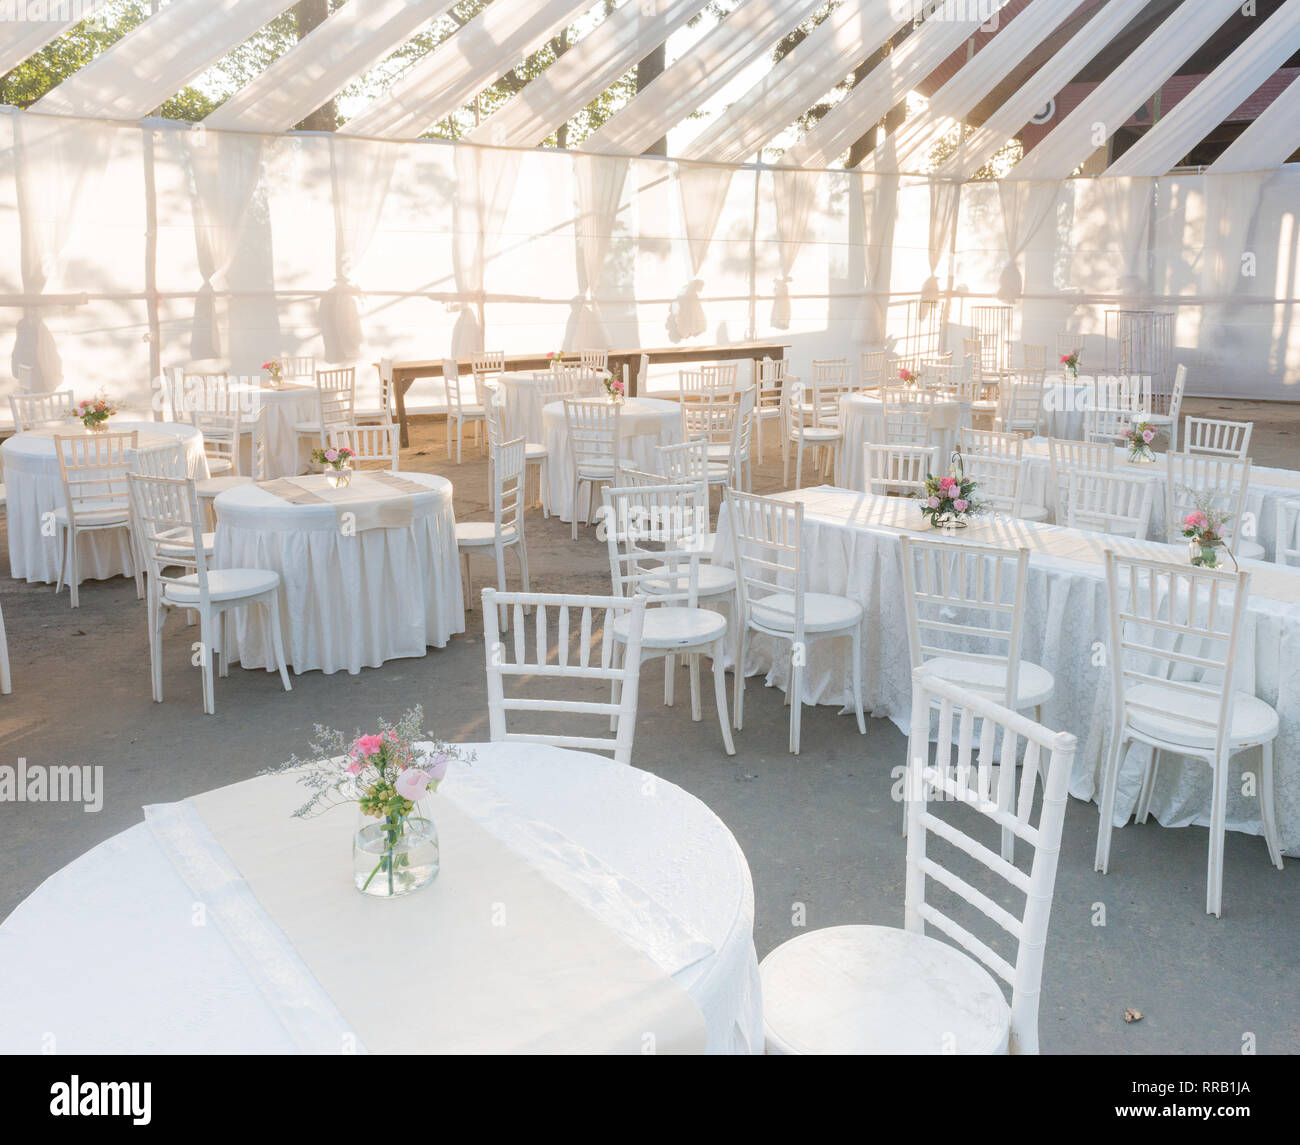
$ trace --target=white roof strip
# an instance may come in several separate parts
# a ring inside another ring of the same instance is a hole
[[[1294,3],[1281,7],[1208,76],[1105,171],[1108,176],[1162,176],[1174,167],[1193,147],[1247,99],[1268,78],[1300,47],[1300,4]]]
[[[31,107],[33,111],[74,116],[137,119],[148,114],[274,18],[294,5],[295,0],[175,0],[46,94]]]
[[[539,47],[574,17],[592,7],[592,0],[496,0],[428,54],[339,130],[343,133],[383,138],[416,138],[432,124],[464,105],[481,90]]]
[[[784,166],[823,167],[831,164],[914,87],[933,71],[985,22],[976,11],[981,5],[956,3],[950,11],[940,7],[874,68],[800,140],[789,148],[777,162]],[[975,19],[953,19],[956,14],[968,10],[977,14]]]
[[[1097,137],[1109,138],[1152,93],[1159,89],[1194,52],[1240,7],[1240,0],[1196,0],[1195,4],[1181,4],[1092,91],[1010,171],[1008,178],[1041,179],[1064,178],[1101,146]]]
[[[1207,169],[1212,175],[1262,170],[1281,167],[1293,152],[1300,148],[1300,79],[1294,79]]]
[[[632,155],[639,154],[700,107],[754,61],[765,55],[781,38],[819,8],[821,0],[746,0],[624,107],[579,145],[585,151]]]
[[[701,9],[707,0],[627,0],[515,96],[465,136],[470,142],[509,147],[532,147],[538,145],[648,55]]]
[[[846,0],[764,76],[761,81],[733,103],[681,152],[684,158],[730,163],[744,162],[818,100],[836,82],[877,49],[905,23],[910,22],[907,6],[894,0]]]
[[[81,0],[80,4],[68,4],[64,10],[54,5],[46,14],[47,18],[39,20],[20,20],[11,18],[0,24],[3,41],[0,45],[0,74],[6,73],[30,57],[83,20],[92,16],[107,0]],[[0,5],[0,11],[4,11],[6,5]]]
[[[934,173],[936,177],[962,181],[968,179],[1017,133],[1034,116],[1047,106],[1062,87],[1067,77],[1072,77],[1108,45],[1111,41],[1146,5],[1147,0],[1108,0],[1101,10],[1048,61],[1022,83],[1015,93],[988,118]]]
[[[211,128],[273,133],[287,131],[411,37],[423,24],[440,17],[453,7],[456,0],[354,0],[333,13],[314,30],[207,117],[204,123]]]
[[[892,136],[892,147],[880,142],[859,166],[865,172],[898,173],[908,170],[908,163],[919,165],[933,146],[950,130],[953,121],[960,122],[1045,40],[1087,0],[1034,0],[1031,4],[1002,26],[989,42],[931,97],[927,109],[904,122]]]

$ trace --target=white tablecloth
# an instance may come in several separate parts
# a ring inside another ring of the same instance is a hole
[[[634,468],[649,472],[657,471],[655,448],[661,445],[680,443],[683,439],[680,404],[676,401],[639,397],[625,401],[620,419],[620,431],[623,437],[621,455]],[[546,404],[542,411],[543,440],[549,450],[550,504],[552,514],[558,511],[563,521],[573,520],[573,481],[572,458],[568,446],[567,427],[563,402]]]
[[[312,670],[357,672],[392,659],[425,656],[429,646],[441,647],[465,627],[451,483],[436,475],[407,472],[400,477],[427,486],[430,492],[413,496],[412,520],[408,527],[366,529],[352,533],[342,526],[333,504],[293,504],[254,484],[234,488],[216,497],[217,531],[214,567],[271,569],[281,574],[280,610],[285,652],[296,673]],[[273,659],[263,609],[240,609],[229,615],[223,638],[227,656],[248,668],[269,667]],[[323,477],[301,479],[323,485]]]
[[[0,927],[0,1051],[42,1052],[52,1036],[58,1052],[292,1052],[297,1044],[217,924],[196,924],[194,897],[143,822],[106,841],[49,878]],[[586,902],[607,898],[621,918],[617,930],[633,946],[647,951],[655,942],[654,923],[667,910],[709,942],[714,952],[671,976],[705,1015],[708,1052],[762,1052],[761,1005],[753,936],[754,894],[748,866],[732,834],[704,804],[679,788],[644,772],[591,755],[532,745],[482,745],[471,767],[455,766],[432,803],[448,798],[545,872],[557,855],[509,829],[509,818],[529,817],[561,833],[603,865],[598,873],[571,864],[569,893],[583,891]],[[610,868],[645,891],[658,906],[641,921],[637,903],[613,892],[605,875]],[[455,952],[388,952],[414,966],[413,974],[436,973],[436,959]],[[502,817],[480,797],[486,784],[502,793],[513,816]],[[440,879],[455,877],[456,855],[446,852]],[[339,878],[351,878],[347,854],[340,857]],[[343,806],[326,814],[350,816],[354,809]],[[414,898],[376,909],[418,905]],[[416,895],[436,893],[437,882]]]
[[[883,403],[880,398],[856,393],[846,395],[840,402],[840,422],[843,435],[840,466],[837,479],[841,487],[864,489],[863,447],[867,444],[885,444]],[[958,428],[971,426],[971,407],[969,402],[954,399],[935,401],[928,445],[939,447],[939,472],[947,472],[949,456],[955,447]]]
[[[59,539],[51,521],[43,531],[42,518],[64,505],[63,490],[54,435],[75,436],[85,432],[79,424],[72,421],[57,428],[41,428],[13,436],[0,445],[7,491],[8,538],[11,576],[34,583],[56,583],[59,565]],[[109,421],[110,432],[138,431],[138,446],[146,448],[181,439],[185,441],[191,477],[205,478],[209,475],[200,432],[192,426],[178,423],[124,421],[114,418]],[[82,534],[78,540],[80,568],[84,579],[104,579],[131,573],[123,564],[120,537],[112,531]]]
[[[543,440],[542,410],[544,403],[538,380],[548,377],[545,372],[505,372],[496,378],[502,389],[506,435],[508,440],[523,436],[527,441],[538,443]]]
[[[1043,435],[1082,441],[1085,435],[1085,425],[1084,412],[1092,391],[1092,379],[1083,377],[1076,381],[1067,381],[1062,378],[1053,378],[1049,376],[1044,383],[1044,408],[1039,430]]]
[[[263,422],[266,449],[267,477],[287,476],[307,472],[310,450],[316,443],[305,440],[301,445],[293,430],[296,423],[313,422],[319,417],[316,387],[307,384],[284,382],[280,388],[244,384],[232,385],[231,390],[251,412],[259,408],[264,409]],[[250,442],[244,441],[241,454],[241,473],[251,473]]]
[[[1021,522],[989,528],[977,521],[959,539],[973,543],[1022,544],[1031,549],[1021,655],[1054,673],[1055,695],[1043,708],[1043,724],[1080,738],[1070,793],[1088,800],[1098,795],[1110,729],[1111,685],[1108,671],[1097,663],[1096,650],[1109,644],[1108,611],[1102,551],[1125,544],[1117,538]],[[807,591],[847,595],[863,604],[862,673],[865,705],[877,717],[888,717],[905,732],[911,715],[910,661],[898,529],[875,522],[872,496],[822,487],[779,496],[804,500]],[[1256,573],[1242,630],[1234,688],[1253,693],[1278,710],[1282,726],[1274,753],[1276,808],[1283,850],[1300,855],[1300,646],[1300,573],[1257,562],[1242,562]],[[1210,769],[1199,763],[1165,755],[1150,807],[1164,826],[1209,825]],[[812,643],[804,674],[806,702],[848,706],[853,700],[843,649],[828,640]],[[788,648],[756,635],[748,646],[746,671],[766,674],[768,683],[784,689],[788,682]],[[1121,770],[1115,821],[1121,825],[1134,810],[1142,775],[1143,748],[1132,747]],[[1262,834],[1257,798],[1244,796],[1236,778],[1229,781],[1228,828]],[[1068,559],[1044,552],[1063,540],[1082,543],[1090,559]],[[730,561],[729,525],[724,505],[719,521],[717,561]],[[1233,757],[1232,776],[1260,767],[1259,748]],[[1177,563],[1186,561],[1186,546],[1145,546],[1151,554]],[[914,504],[895,498],[905,521],[921,518]]]

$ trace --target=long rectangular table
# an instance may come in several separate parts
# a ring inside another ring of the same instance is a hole
[[[638,391],[637,365],[641,356],[646,356],[651,365],[711,361],[760,360],[766,356],[781,360],[791,344],[768,341],[757,341],[714,345],[682,345],[669,347],[610,350],[608,356],[609,370],[616,376],[621,375],[624,365],[628,366],[630,396],[636,396]],[[393,384],[402,445],[409,445],[405,395],[416,380],[443,376],[443,359],[397,361],[393,365]],[[507,371],[543,370],[549,368],[551,360],[546,353],[536,354],[505,354],[504,367]],[[470,356],[456,359],[458,370],[470,370],[472,363]]]

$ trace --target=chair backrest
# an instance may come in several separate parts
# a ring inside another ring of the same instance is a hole
[[[678,396],[683,403],[706,400],[717,397],[727,398],[731,397],[731,386],[727,384],[719,384],[715,376],[702,368],[678,370]]]
[[[983,373],[983,344],[980,337],[962,337],[962,351],[963,357],[972,359],[976,372]]]
[[[734,393],[737,387],[739,371],[739,363],[734,361],[729,362],[707,363],[700,366],[700,371],[704,377],[706,385]]]
[[[355,421],[355,366],[340,369],[318,370],[316,378],[321,443],[325,444],[328,431],[331,427],[352,425]]]
[[[978,504],[999,513],[1014,517],[1020,512],[1024,465],[1020,459],[982,454],[964,455],[964,473],[976,482],[975,498]]]
[[[698,541],[707,534],[708,509],[706,489],[698,483],[608,488],[602,489],[602,511],[614,596],[631,597],[644,592],[656,605],[698,608],[699,569],[702,558]]]
[[[694,438],[679,443],[655,447],[659,474],[673,484],[707,482],[709,474],[708,442],[702,438]]]
[[[580,361],[583,366],[591,370],[603,371],[608,369],[608,349],[587,349],[580,351]]]
[[[558,370],[567,388],[580,397],[605,397],[605,388],[600,372],[579,361],[562,363]]]
[[[201,605],[205,611],[209,603],[208,573],[202,540],[204,516],[200,511],[193,481],[186,478],[161,477],[130,473],[126,478],[133,532],[152,591],[161,592],[167,584],[179,582],[184,577],[196,574]]]
[[[1170,397],[1170,403],[1167,411],[1174,426],[1178,424],[1181,414],[1181,407],[1186,388],[1187,374],[1187,369],[1185,365],[1179,364],[1176,370]]]
[[[936,391],[941,394],[954,395],[959,392],[964,373],[964,366],[945,363],[927,362],[922,377],[922,383],[926,389]]]
[[[387,422],[393,421],[396,415],[396,399],[393,381],[394,361],[390,358],[382,358],[378,364],[378,375],[382,418]]]
[[[1229,458],[1244,458],[1248,456],[1253,423],[1194,417],[1185,418],[1181,442],[1183,452]]]
[[[754,495],[724,486],[724,496],[732,537],[732,554],[736,569],[740,614],[746,623],[752,619],[754,606],[775,595],[792,593],[794,601],[791,629],[786,632],[797,643],[804,639],[805,570],[802,537],[804,503]]]
[[[487,587],[482,595],[491,742],[538,743],[570,748],[612,752],[617,763],[630,763],[636,718],[646,597],[625,598],[568,594],[502,593]],[[581,719],[595,722],[592,734],[510,730],[510,713],[554,714],[558,726],[571,728]],[[506,677],[545,691],[537,698],[504,695]],[[501,641],[498,606],[511,609],[511,644]],[[622,660],[615,657],[614,624],[620,620],[627,622]],[[614,719],[614,734],[595,735]],[[608,689],[614,685],[618,699],[610,701]],[[571,637],[577,637],[576,657],[570,646]],[[525,619],[525,608],[533,609],[533,617]],[[567,690],[563,696],[554,696],[561,686]]]
[[[223,460],[229,463],[231,474],[239,475],[241,471],[241,440],[248,427],[244,426],[245,407],[238,394],[233,391],[228,377],[214,375],[203,378],[198,385],[192,375],[185,378],[185,400],[189,415],[187,420],[199,430],[202,436],[204,452],[210,460]]]
[[[184,442],[178,441],[136,450],[130,460],[130,471],[145,476],[183,480],[189,476],[187,452]]]
[[[352,451],[354,464],[373,462],[379,463],[380,467],[397,472],[400,467],[399,427],[395,422],[375,425],[359,425],[331,426],[327,432],[327,445],[332,448],[346,447]]]
[[[110,512],[117,514],[128,507],[129,497],[126,478],[130,467],[130,454],[137,446],[137,431],[96,433],[79,436],[54,436],[54,444],[59,463],[65,503],[71,524],[93,523],[97,516]]]
[[[754,366],[755,389],[757,394],[757,409],[761,417],[766,413],[779,413],[782,406],[782,397],[787,374],[787,361],[783,359],[773,359],[765,356],[761,361],[755,361]]]
[[[1110,648],[1118,650],[1111,668],[1113,713],[1127,723],[1134,712],[1169,719],[1172,693],[1187,698],[1186,705],[1176,702],[1178,719],[1192,735],[1198,729],[1225,743],[1231,725],[1232,681],[1241,616],[1246,608],[1250,575],[1123,556],[1109,549],[1105,554],[1110,618]],[[1159,692],[1141,686],[1156,684]]]
[[[1038,1053],[1038,1015],[1044,957],[1070,778],[1078,742],[1072,734],[1049,730],[983,695],[950,683],[921,667],[913,672],[912,732],[905,793],[908,821],[905,893],[905,930],[924,935],[927,924],[961,947],[1011,987],[1009,1051],[1018,1054]],[[964,925],[971,913],[963,908],[959,916],[948,905],[955,897],[982,914],[1015,941],[1015,957],[1006,959]],[[1034,850],[1028,873],[990,846],[995,831],[1004,841],[1009,834]],[[955,800],[983,817],[990,832],[983,840],[970,831],[971,819],[937,813]],[[1003,895],[978,891],[973,883],[987,884],[986,872],[994,876],[1012,908],[1008,910],[997,901]],[[933,709],[938,711],[939,738],[932,763],[928,744]],[[944,888],[939,902],[929,902],[926,892],[929,881]],[[930,836],[939,836],[943,845],[930,853]],[[1014,766],[1023,743],[1023,767]],[[1042,792],[1035,816],[1035,790]]]
[[[1062,357],[1067,357],[1076,352],[1079,356],[1078,360],[1081,367],[1083,359],[1082,355],[1084,336],[1080,334],[1068,332],[1057,332],[1056,337],[1056,352],[1058,364]]]
[[[843,386],[849,383],[849,372],[847,359],[841,358],[833,359],[813,359],[811,365],[810,381],[813,387],[824,386]]]
[[[478,404],[479,393],[477,384],[479,375],[475,374],[470,379],[462,379],[459,373],[457,361],[445,358],[442,363],[443,369],[443,378],[448,400],[449,410],[458,415],[462,414],[466,407]]]
[[[1070,469],[1066,497],[1067,513],[1064,520],[1058,519],[1058,523],[1073,528],[1145,540],[1148,532],[1155,494],[1155,481],[1145,474],[1110,470]]]
[[[297,381],[314,381],[316,374],[316,363],[314,355],[282,355],[279,359],[283,376],[286,380]]]
[[[521,538],[524,533],[526,440],[522,437],[493,446],[491,461],[491,498],[495,532],[498,538]]]
[[[886,443],[896,445],[925,445],[929,443],[935,395],[933,391],[920,390],[903,387],[887,387],[882,391],[883,413]]]
[[[493,377],[503,372],[505,367],[505,351],[482,351],[471,356],[471,372],[477,380]]]
[[[1208,500],[1215,508],[1230,515],[1225,528],[1225,539],[1230,547],[1240,528],[1248,491],[1251,462],[1249,458],[1234,459],[1183,453],[1166,453],[1167,467],[1165,490],[1165,522],[1169,541],[1182,543],[1184,539],[1181,535],[1184,518],[1195,509],[1202,507],[1198,502]]]
[[[710,393],[698,400],[681,402],[680,409],[684,440],[702,439],[712,444],[731,444],[741,409],[740,399],[725,393]]]
[[[1275,550],[1275,562],[1286,566],[1300,565],[1300,500],[1279,499],[1276,503]]]
[[[859,383],[862,388],[871,388],[883,386],[886,382],[887,353],[884,349],[861,352],[860,357],[860,368]]]
[[[865,476],[865,492],[877,495],[886,495],[891,491],[919,491],[924,489],[927,475],[934,474],[937,468],[939,448],[923,446],[899,446],[868,443],[864,445],[863,471]]]
[[[999,389],[1003,427],[1004,431],[1027,431],[1037,434],[1044,406],[1044,370],[1026,369],[1010,373],[1002,379]]]
[[[1047,352],[1045,346],[1041,345],[1022,343],[1022,362],[1026,368],[1045,368],[1047,364],[1046,356]]]
[[[1069,475],[1073,470],[1100,471],[1110,470],[1114,468],[1115,448],[1111,442],[1080,441],[1052,437],[1048,439],[1052,482],[1052,492],[1056,523],[1065,524],[1068,518],[1069,504]]]
[[[565,399],[564,406],[570,457],[576,473],[597,472],[606,475],[612,472],[613,484],[618,484],[621,405],[598,399]]]
[[[1021,435],[990,430],[978,430],[963,425],[958,431],[958,448],[965,457],[988,456],[1018,460],[1022,459],[1024,439]]]
[[[1014,549],[904,535],[901,540],[910,655],[914,669],[937,658],[962,660],[981,674],[983,687],[998,703],[1007,704],[1016,696],[1029,553],[1026,548]]]
[[[61,421],[72,416],[75,404],[73,393],[70,389],[47,393],[15,394],[8,397],[16,432],[22,432],[44,424]]]

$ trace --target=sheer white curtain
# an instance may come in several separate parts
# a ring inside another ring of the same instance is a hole
[[[892,253],[900,178],[896,173],[860,177],[856,182],[860,189],[864,236],[863,299],[854,333],[855,340],[871,346],[884,345],[887,335],[887,309],[892,263]]]
[[[603,272],[622,199],[630,160],[623,158],[573,152],[572,159],[577,214],[575,221],[576,255],[580,296],[574,318],[572,349],[608,347],[609,341],[595,293]]]
[[[321,299],[319,317],[326,361],[352,363],[359,357],[363,343],[357,288],[352,280],[353,271],[364,256],[379,224],[390,186],[398,148],[382,142],[332,137],[328,140],[334,222],[335,282]]]
[[[927,250],[929,265],[929,276],[922,287],[921,298],[923,302],[936,303],[940,300],[940,287],[938,279],[938,268],[949,248],[960,199],[960,183],[939,179],[929,179],[930,206]]]
[[[1150,247],[1149,230],[1155,190],[1155,180],[1147,177],[1103,178],[1092,181],[1099,191],[1109,228],[1122,257],[1122,269],[1118,281],[1102,288],[1113,290],[1125,299],[1141,299],[1149,294],[1147,267]]]
[[[707,331],[708,324],[700,297],[703,282],[700,275],[724,207],[733,172],[731,168],[683,164],[675,168],[692,276],[672,304],[667,327],[671,340],[677,342],[701,335]]]
[[[775,282],[771,324],[774,328],[784,330],[789,329],[791,318],[789,289],[794,263],[802,246],[808,237],[810,215],[820,179],[819,173],[776,168],[773,172],[776,219],[779,242],[780,277]]]
[[[1037,231],[1054,209],[1062,188],[1061,181],[1002,180],[998,185],[1004,233],[1008,258],[1000,276],[997,295],[1002,302],[1013,303],[1023,295],[1023,278],[1016,262],[1023,255]]]
[[[494,251],[500,247],[503,225],[515,189],[521,158],[517,152],[463,145],[455,149],[456,186],[453,199],[454,215],[453,267],[461,310],[452,335],[452,355],[461,358],[484,348],[484,335],[479,312],[485,301],[485,268]]]

